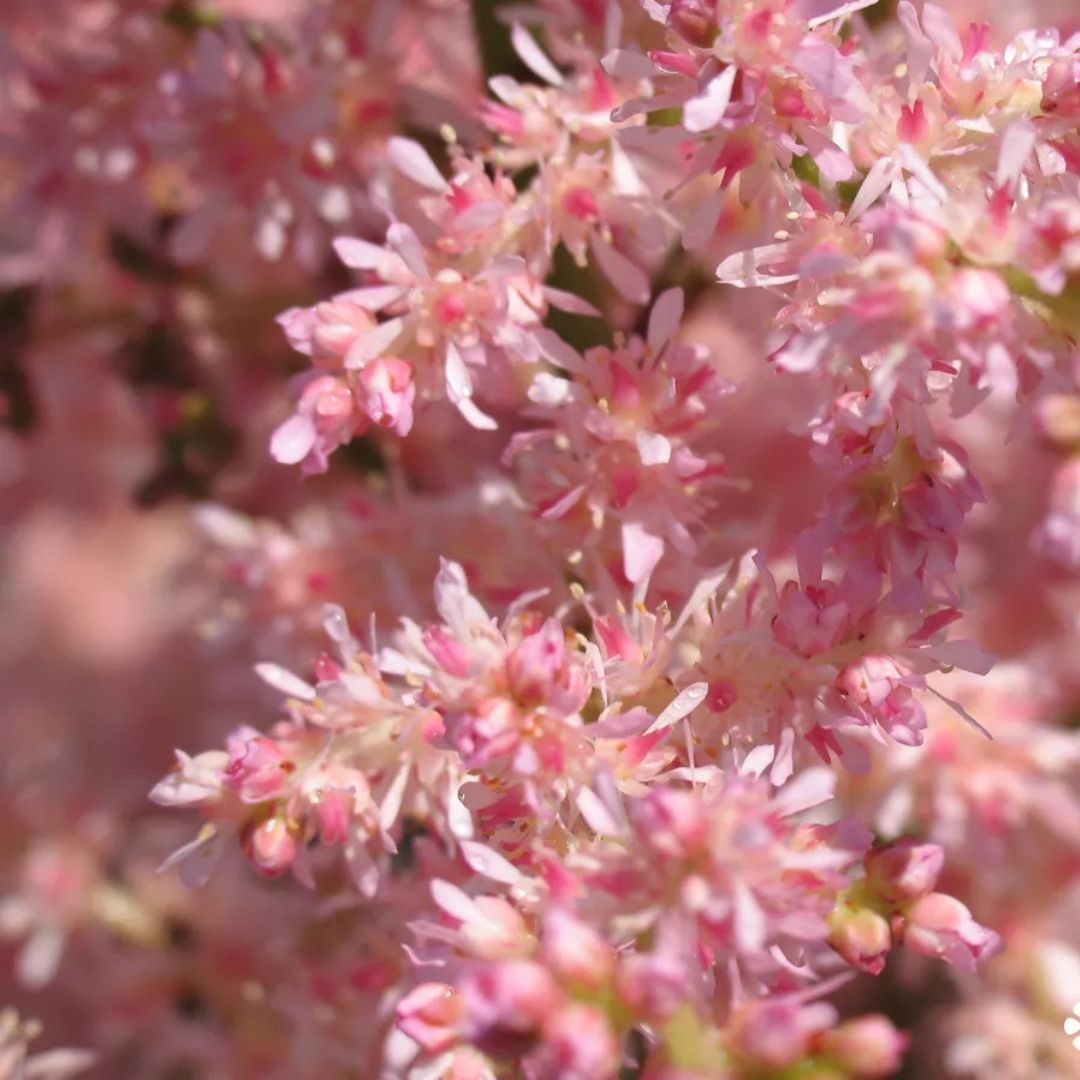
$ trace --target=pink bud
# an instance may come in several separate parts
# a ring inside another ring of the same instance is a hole
[[[903,839],[892,844],[871,850],[866,859],[867,881],[875,895],[893,902],[914,900],[930,892],[936,883],[944,864],[944,851],[940,846],[933,844],[921,844],[909,839]]]
[[[359,402],[364,411],[373,422],[402,436],[407,435],[412,428],[413,418],[413,404],[416,393],[412,366],[403,359],[382,357],[375,360],[364,367],[358,375],[356,389]]]
[[[924,955],[941,958],[961,970],[970,972],[975,970],[976,963],[998,951],[1001,941],[995,932],[978,924],[965,905],[953,897],[940,893],[930,893],[917,900],[907,912],[903,933],[904,942],[915,951]]]
[[[416,987],[397,1004],[397,1025],[407,1035],[420,1045],[424,1052],[435,1055],[447,1049],[458,1039],[459,1026],[464,1014],[464,1006],[460,996],[453,988],[445,984],[426,983]]]
[[[824,1036],[823,1049],[828,1056],[835,1059],[854,1075],[869,1080],[873,1078],[892,1076],[898,1071],[908,1040],[886,1017],[879,1015],[867,1015],[844,1023]]]
[[[848,963],[859,969],[875,975],[882,971],[892,943],[891,932],[888,921],[881,915],[869,908],[853,908],[841,904],[830,917],[830,931],[827,940]]]
[[[281,816],[275,816],[257,823],[251,822],[241,831],[240,842],[242,850],[257,871],[265,877],[274,878],[286,872],[292,865],[299,850],[299,837],[297,829],[287,824]]]

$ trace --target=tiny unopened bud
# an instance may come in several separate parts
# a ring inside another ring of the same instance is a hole
[[[299,851],[299,830],[285,822],[283,817],[275,816],[256,823],[251,823],[242,830],[240,841],[243,852],[257,871],[265,877],[274,878],[286,872],[292,865]]]
[[[848,963],[859,969],[875,975],[882,971],[892,942],[889,923],[883,916],[869,908],[852,908],[842,904],[831,916],[828,941]]]

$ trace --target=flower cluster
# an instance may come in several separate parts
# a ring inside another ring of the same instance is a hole
[[[992,3],[985,23],[921,0],[534,0],[520,4],[371,0],[102,0],[71,6],[15,0],[0,68],[0,339],[13,357],[0,363],[0,496],[15,522],[2,540],[14,573],[0,603],[10,724],[5,728],[0,926],[16,996],[49,990],[48,1031],[94,1050],[109,1075],[377,1076],[390,1080],[844,1080],[920,1075],[991,1080],[1072,1075],[1050,1029],[1080,994],[1080,829],[1076,574],[1080,563],[1080,37],[1066,21],[1014,33]],[[0,1016],[0,1076],[61,1078],[94,1066],[81,1050],[26,1055],[37,1026]]]

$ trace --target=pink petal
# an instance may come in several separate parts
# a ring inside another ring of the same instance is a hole
[[[383,266],[389,257],[388,252],[382,247],[358,238],[340,237],[333,241],[334,250],[343,264],[354,269],[371,269],[376,270]]]
[[[648,735],[660,730],[670,727],[688,715],[704,701],[708,692],[708,684],[704,682],[697,682],[685,688],[656,718],[643,734]]]
[[[403,328],[403,319],[394,318],[380,324],[372,330],[360,336],[350,347],[345,359],[345,368],[354,369],[361,368],[381,354],[400,336]]]
[[[649,278],[640,268],[606,242],[595,237],[590,245],[593,254],[605,275],[624,297],[634,303],[643,304],[648,302],[650,291]]]
[[[630,583],[637,584],[647,579],[663,555],[665,545],[662,538],[649,532],[638,522],[630,521],[622,525],[622,539],[624,555],[624,572]]]
[[[316,693],[313,687],[290,671],[274,663],[260,663],[255,665],[254,671],[264,682],[284,695],[306,701],[311,701],[315,699]]]
[[[653,352],[657,354],[679,329],[683,316],[684,308],[684,295],[682,289],[677,287],[666,290],[654,303],[648,323],[647,342]]]

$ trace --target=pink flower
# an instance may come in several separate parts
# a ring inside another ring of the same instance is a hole
[[[305,472],[321,472],[326,471],[329,453],[351,440],[366,424],[366,418],[358,410],[352,394],[343,381],[333,376],[318,376],[308,383],[303,391],[295,414],[276,429],[271,440],[270,450],[274,459],[283,464],[302,464]]]
[[[413,404],[416,394],[412,368],[408,362],[400,359],[381,357],[366,366],[357,374],[356,393],[360,406],[372,421],[380,426],[388,428],[401,436],[407,435],[412,428],[413,418]]]
[[[242,740],[235,738],[231,741],[229,763],[225,771],[226,782],[246,802],[255,803],[279,797],[287,791],[291,785],[295,765],[276,741],[262,736],[256,736]]]

